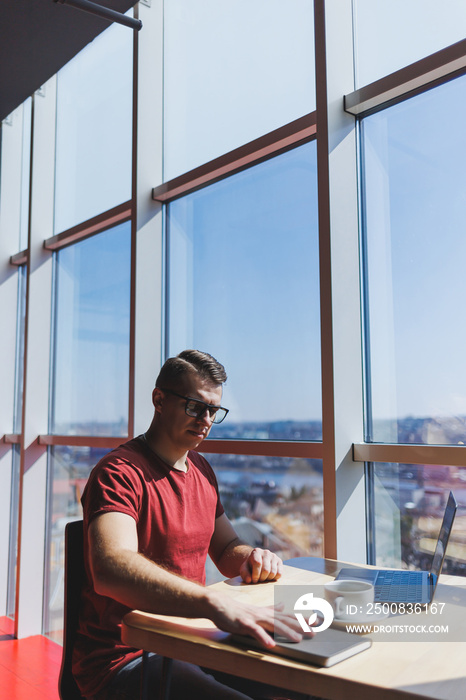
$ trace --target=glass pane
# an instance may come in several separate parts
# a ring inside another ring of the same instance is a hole
[[[20,224],[20,233],[19,250],[25,250],[28,246],[29,203],[31,148],[31,131],[32,109],[32,101],[29,97],[23,104],[23,120],[21,174],[21,201]]]
[[[451,535],[442,572],[458,575],[466,575],[466,544],[464,536],[466,525],[466,516],[463,511],[466,504],[466,469],[457,467],[407,464],[394,464],[378,463],[373,465],[375,477],[375,530],[376,564],[380,566],[402,568],[429,570],[450,489],[454,492],[459,506]]]
[[[132,137],[132,49],[133,33],[125,27],[115,24],[99,36],[62,69],[58,72],[55,195],[55,233],[60,232],[130,199],[132,170],[131,159]]]
[[[229,378],[225,388],[223,404],[231,410],[225,422],[212,428],[211,436],[259,439],[320,440],[321,430],[320,330],[317,209],[316,144],[312,142],[173,202],[168,209],[169,243],[169,295],[168,320],[169,356],[191,347],[209,352],[224,364]]]
[[[4,247],[3,255],[8,256],[25,250],[28,245],[30,172],[31,154],[32,98],[28,98],[3,120],[0,126],[0,166],[2,226],[2,240]]]
[[[465,38],[466,32],[466,3],[462,0],[449,0],[442,2],[434,0],[361,0],[355,0],[356,67],[357,87],[361,87]]]
[[[15,377],[15,400],[13,422],[13,432],[18,433],[22,431],[23,384],[24,372],[24,352],[25,330],[26,295],[27,273],[26,265],[21,265],[18,270],[18,302],[17,317],[16,340]]]
[[[447,444],[464,444],[466,431],[466,376],[463,370],[466,335],[460,312],[466,300],[466,281],[463,262],[466,254],[464,223],[466,216],[466,172],[464,165],[466,156],[465,101],[466,77],[462,77],[366,118],[363,122],[363,178],[366,233],[366,267],[368,362],[370,377],[367,439],[385,442]]]
[[[49,470],[50,506],[48,510],[46,576],[46,602],[44,610],[44,633],[60,644],[63,638],[64,581],[64,531],[67,523],[82,518],[81,495],[91,470],[95,465],[109,450],[96,448],[60,446],[51,449],[49,457]]]
[[[15,614],[16,586],[16,578],[18,535],[20,453],[18,446],[13,446],[12,450],[10,500],[10,518],[9,543],[7,598],[7,607],[6,614],[13,618]],[[23,380],[24,372],[25,309],[26,303],[26,266],[24,265],[18,268],[18,297],[16,331],[15,385],[14,390],[13,425],[13,433],[22,433]]]
[[[315,110],[313,3],[306,0],[290,0],[285,4],[279,0],[238,0],[234,3],[216,2],[212,0],[172,0],[164,6],[164,179],[168,180],[306,114]]]
[[[14,446],[11,452],[12,456],[12,467],[10,497],[10,520],[9,543],[8,572],[7,595],[7,602],[6,615],[12,618],[15,618],[16,582],[18,539],[19,503],[19,484],[20,462],[20,451],[18,446]]]
[[[127,435],[128,427],[129,339],[130,290],[130,222],[58,251],[56,259],[56,288],[55,343],[52,433],[74,435]]]
[[[265,547],[275,552],[284,560],[300,556],[323,556],[323,495],[322,460],[317,460],[223,454],[204,454],[206,458],[213,467],[217,477],[222,503],[239,537],[252,546]],[[207,564],[207,584],[223,579],[209,558]]]

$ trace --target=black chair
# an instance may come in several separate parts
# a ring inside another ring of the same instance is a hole
[[[64,627],[62,659],[58,686],[60,700],[84,700],[82,696],[72,673],[72,655],[78,627],[81,592],[84,580],[83,529],[83,520],[67,523],[65,530],[65,560],[64,583]],[[159,694],[160,700],[168,700],[169,696],[172,659],[164,657],[161,684]],[[149,697],[147,665],[148,652],[143,652],[141,695],[142,700]]]
[[[60,670],[58,690],[61,700],[83,700],[71,670],[72,653],[77,633],[81,592],[84,579],[83,534],[83,521],[79,520],[67,524],[65,528],[65,561],[64,584],[64,627],[62,661]]]

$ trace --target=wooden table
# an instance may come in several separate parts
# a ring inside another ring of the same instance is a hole
[[[264,652],[239,647],[225,641],[229,636],[215,627],[209,620],[169,617],[134,611],[125,616],[122,626],[122,639],[128,645],[174,658],[284,688],[332,700],[347,700],[351,697],[360,700],[411,700],[422,698],[434,698],[438,700],[464,700],[466,696],[466,641],[443,642],[382,641],[382,635],[368,634],[373,640],[372,648],[329,668],[320,668],[296,662]],[[260,605],[272,605],[274,600],[274,587],[280,585],[323,584],[333,579],[343,563],[330,560],[310,558],[301,561],[294,560],[284,567],[284,576],[277,582],[245,586],[238,578],[214,584],[215,588],[239,600]],[[465,578],[442,576],[435,597],[436,601],[456,600],[455,619],[461,626],[466,640],[466,588],[457,587],[466,582]],[[404,623],[420,621],[407,614],[395,619]],[[432,622],[438,623],[440,619],[433,617]],[[308,568],[295,568],[297,564]],[[423,614],[423,623],[428,619]]]

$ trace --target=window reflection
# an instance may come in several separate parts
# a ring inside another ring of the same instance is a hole
[[[356,49],[355,53],[357,84],[358,88],[370,83],[465,38],[466,6],[463,0],[450,0],[441,4],[436,0],[391,0],[387,2],[374,2],[374,0],[355,0],[354,4]]]
[[[314,39],[313,4],[305,0],[288,0],[285,8],[280,0],[238,0],[234,3],[216,3],[209,0],[172,0],[164,5],[164,181],[173,178],[315,110]]]
[[[58,233],[131,199],[132,91],[132,32],[116,23],[100,35],[63,68],[58,72],[57,97],[56,170],[55,175],[55,232]]]
[[[130,223],[124,224],[59,251],[56,257],[56,290],[54,367],[52,432],[60,434],[81,435],[127,435],[128,427],[129,338],[130,290]]]
[[[168,354],[173,355],[190,346],[208,351],[224,364],[228,375],[222,402],[230,411],[226,420],[212,429],[211,436],[240,439],[321,440],[320,317],[317,218],[316,144],[312,142],[170,203],[168,211],[169,242],[168,327]]]
[[[461,77],[363,120],[364,201],[367,311],[366,321],[368,346],[369,393],[367,439],[387,442],[442,444],[463,444],[466,440],[466,378],[463,369],[466,337],[460,311],[466,290],[463,261],[466,254],[466,240],[464,236],[466,173],[464,166],[466,154],[466,139],[464,127],[464,94],[466,78]]]

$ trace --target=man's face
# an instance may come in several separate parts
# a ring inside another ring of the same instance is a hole
[[[212,425],[212,418],[207,411],[199,418],[188,416],[185,411],[186,400],[172,394],[159,390],[158,397],[155,389],[154,396],[154,405],[159,414],[159,423],[172,443],[181,449],[186,450],[196,448],[209,433]],[[179,394],[190,398],[199,400],[219,407],[222,397],[222,387],[202,378],[194,372],[185,375],[173,390]]]

